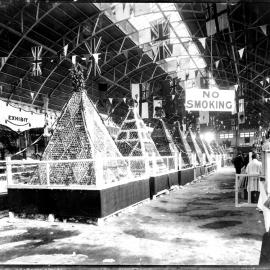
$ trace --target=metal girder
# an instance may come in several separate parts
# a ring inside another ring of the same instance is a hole
[[[55,54],[57,53],[55,51],[40,43],[35,41],[32,39],[27,37],[27,36],[37,24],[53,10],[54,10],[56,6],[54,6],[50,9],[38,19],[35,22],[30,28],[28,28],[26,32],[22,34],[4,24],[0,23],[0,26],[13,33],[21,37],[17,43],[13,47],[8,54],[6,62],[7,62],[10,57],[19,45],[24,39],[26,39],[40,46],[43,46],[46,50],[50,51]],[[0,73],[4,66],[3,64],[0,68]],[[39,2],[38,5],[39,7]]]

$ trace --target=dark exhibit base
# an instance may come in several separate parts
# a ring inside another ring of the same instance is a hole
[[[188,183],[193,181],[194,179],[194,168],[188,168],[190,169],[185,169],[181,171],[179,171],[179,185],[184,185]]]
[[[150,198],[151,198],[155,195],[164,190],[168,190],[169,189],[173,186],[175,185],[179,185],[178,174],[178,172],[172,172],[174,173],[164,174],[166,175],[154,176],[150,177]]]
[[[8,208],[8,197],[7,193],[3,193],[1,194],[0,195],[0,211],[7,210]]]
[[[67,218],[71,217],[78,218],[102,218],[107,216],[127,207],[149,198],[150,196],[149,183],[149,179],[132,182],[100,190],[78,190],[56,189],[34,189],[12,188],[8,189],[8,197],[9,211],[13,212],[16,214],[44,214],[42,215],[54,214],[56,218]]]

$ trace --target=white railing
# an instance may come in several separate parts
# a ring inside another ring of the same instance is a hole
[[[110,185],[118,184],[121,182],[128,182],[143,179],[160,174],[164,174],[179,170],[178,169],[178,160],[177,156],[145,157],[139,157],[120,157],[89,159],[63,160],[13,160],[7,159],[5,168],[5,183],[7,179],[9,187],[21,186],[30,188],[39,186],[46,187],[60,187],[71,188],[94,187],[99,188]]]
[[[10,158],[2,162],[2,166],[4,170],[2,174],[5,192],[6,190],[6,183],[8,183],[8,187],[16,187],[21,186],[27,188],[35,187],[54,188],[86,189],[101,188],[106,186],[129,182],[142,179],[146,179],[152,176],[162,175],[181,170],[181,159],[179,155],[173,156],[145,157],[136,156],[126,157],[115,157],[105,158],[101,157],[94,159],[58,160],[10,160]]]
[[[257,205],[257,203],[252,203],[251,200],[251,181],[256,182],[252,184],[257,186],[256,191],[259,191],[259,184],[260,178],[265,178],[265,176],[264,175],[252,174],[254,175],[248,174],[236,174],[235,179],[235,207],[242,207],[240,206],[247,207],[256,207]],[[247,190],[247,199],[243,198],[240,200],[243,202],[239,203],[239,192],[244,192],[242,191]]]

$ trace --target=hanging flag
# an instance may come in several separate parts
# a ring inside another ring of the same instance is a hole
[[[175,94],[174,94],[171,96],[172,98],[173,101],[175,97]]]
[[[238,115],[238,123],[240,124],[244,124],[245,122],[245,112],[239,112]]]
[[[266,77],[266,81],[269,83],[270,82],[270,78],[268,77]]]
[[[149,118],[149,115],[148,102],[142,102],[141,107],[141,118],[146,119],[144,118]]]
[[[131,84],[131,90],[132,98],[135,102],[136,104],[133,105],[136,107],[139,105],[140,97],[141,99],[140,94],[140,84]]]
[[[109,98],[109,101],[112,105],[113,99],[113,98]]]
[[[234,87],[234,88],[236,92],[238,88],[238,84],[235,84]]]
[[[238,50],[240,57],[241,60],[243,55],[244,49],[244,48]]]
[[[215,63],[216,68],[217,70],[220,60],[217,60]]]
[[[8,58],[6,57],[1,57],[1,65],[0,69],[2,69],[6,62]]]
[[[205,50],[206,44],[206,37],[202,37],[204,38],[199,38],[199,40]]]
[[[42,61],[41,54],[42,50],[42,46],[36,46],[31,48],[33,58],[32,67],[32,75],[34,76],[38,76],[42,75],[41,67]]]
[[[34,92],[30,92],[31,97],[33,100],[34,96]]]
[[[207,124],[208,126],[209,122],[209,111],[200,111],[199,114],[200,124]]]
[[[157,53],[155,56],[156,61],[158,61],[165,58],[171,57],[173,49],[173,47],[169,40],[170,36],[170,32],[169,21],[168,19],[161,19],[150,22],[151,30],[151,40],[153,44],[158,43],[157,49],[158,47]]]
[[[209,36],[213,35],[217,32],[216,27],[215,20],[213,19],[211,20],[210,20],[206,22],[207,36]]]
[[[267,25],[264,25],[260,26],[261,29],[265,36],[267,36]]]
[[[161,118],[165,117],[165,114],[162,106],[163,104],[162,105],[162,100],[156,100],[154,99],[153,102],[153,118]],[[155,98],[156,97],[152,97],[154,98]]]
[[[221,31],[228,28],[229,26],[228,18],[227,13],[224,13],[218,16],[219,31]]]
[[[126,98],[123,98],[124,103],[126,103]]]
[[[68,48],[68,44],[64,46],[63,49],[63,54],[65,58],[67,55]]]

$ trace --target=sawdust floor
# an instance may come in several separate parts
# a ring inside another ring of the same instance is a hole
[[[149,264],[205,265],[258,265],[259,262],[264,225],[263,216],[253,208],[234,208],[234,170],[230,168],[222,168],[219,172],[209,176],[201,181],[184,186],[182,189],[173,191],[168,195],[161,196],[154,200],[134,208],[131,212],[109,218],[103,226],[69,223],[51,223],[26,219],[17,219],[11,222],[6,218],[0,219],[0,264],[7,264],[115,264],[119,265],[128,264],[140,264],[145,265]]]

